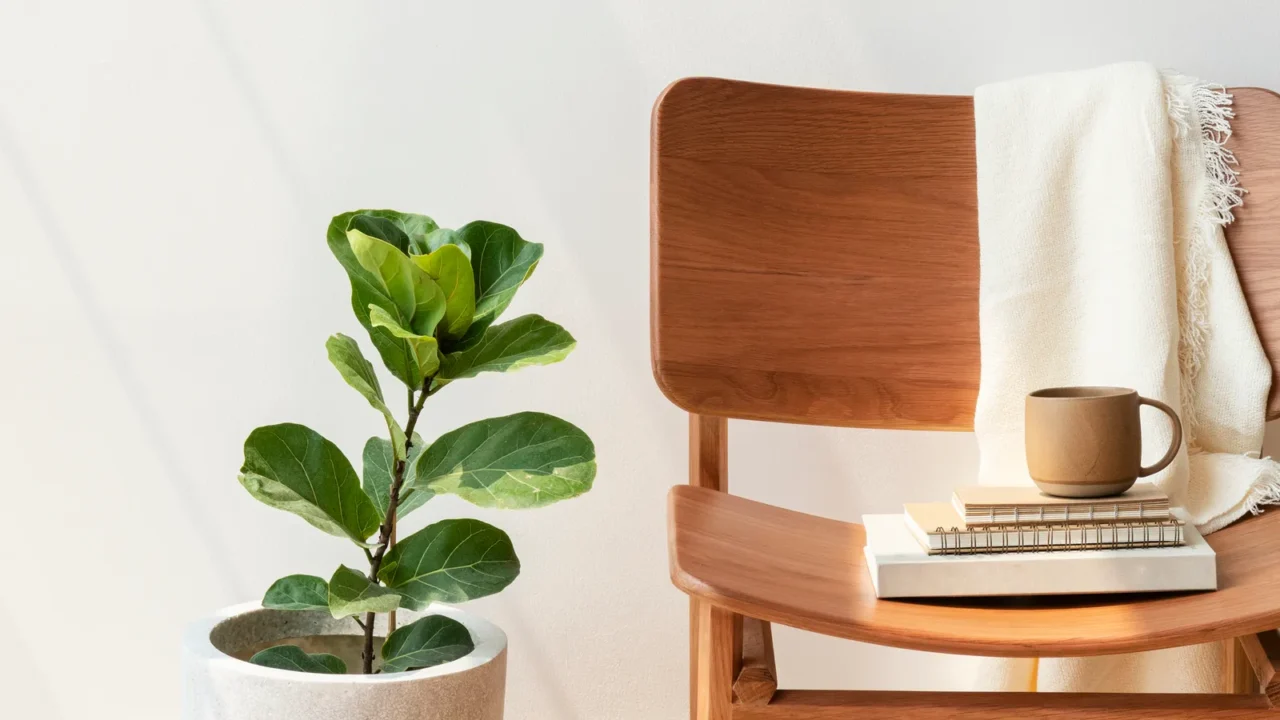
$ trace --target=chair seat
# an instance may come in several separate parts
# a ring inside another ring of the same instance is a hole
[[[680,590],[740,614],[815,632],[878,644],[937,652],[995,656],[1084,656],[1156,649],[1230,638],[1280,627],[1280,510],[1245,519],[1206,538],[1217,554],[1219,591],[1203,593],[1067,596],[1036,598],[975,598],[936,600],[880,600],[875,597],[863,555],[863,526],[792,511],[703,488],[676,485],[669,494],[669,550],[671,579]]]

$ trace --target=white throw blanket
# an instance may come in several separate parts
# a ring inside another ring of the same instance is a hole
[[[1127,63],[1087,71],[1040,76],[980,87],[975,95],[979,211],[981,382],[974,423],[980,450],[981,484],[1029,484],[1023,445],[1023,403],[1029,390],[1064,385],[1124,385],[1173,406],[1185,423],[1186,447],[1169,467],[1153,478],[1206,534],[1280,497],[1280,465],[1260,457],[1271,372],[1246,306],[1222,231],[1241,199],[1230,154],[1222,145],[1229,133],[1230,97],[1219,87],[1159,71],[1146,63]],[[1145,654],[1081,660],[1006,661],[982,685],[1012,689],[1218,692],[1221,688],[1220,644]],[[1157,412],[1143,412],[1144,463],[1154,462],[1169,444],[1171,424]]]

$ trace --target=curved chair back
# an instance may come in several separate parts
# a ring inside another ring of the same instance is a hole
[[[679,80],[665,91],[654,108],[651,181],[652,220],[651,321],[653,370],[666,397],[693,414],[858,427],[971,430],[979,376],[977,207],[973,109],[971,97],[879,94],[785,87],[707,78]],[[1274,373],[1267,417],[1280,417],[1280,390],[1274,380],[1280,355],[1280,95],[1260,88],[1234,89],[1237,114],[1232,144],[1240,160],[1241,183],[1249,192],[1227,235],[1246,296]]]

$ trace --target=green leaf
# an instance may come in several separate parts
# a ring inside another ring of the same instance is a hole
[[[543,245],[523,240],[514,229],[501,224],[485,221],[474,221],[457,230],[458,240],[469,247],[475,287],[475,321],[487,320],[491,324],[509,305],[519,287],[531,275],[543,253]]]
[[[362,325],[368,332],[386,367],[399,379],[411,387],[417,388],[422,381],[414,354],[410,345],[384,329],[372,327],[368,317],[370,305],[382,306],[394,303],[384,289],[381,280],[364,268],[356,256],[347,237],[348,226],[357,215],[386,211],[354,211],[335,216],[328,227],[327,242],[331,251],[346,271],[351,282],[353,311]]]
[[[444,228],[439,228],[426,235],[420,249],[415,249],[413,254],[428,254],[436,251],[445,245],[455,245],[460,248],[465,256],[470,260],[471,254],[469,246],[463,241],[456,230]]]
[[[364,613],[386,613],[397,609],[401,602],[397,593],[370,582],[366,576],[343,565],[339,567],[329,581],[327,602],[331,615],[336,619]]]
[[[425,504],[435,496],[435,493],[429,489],[410,489],[402,490],[402,496],[397,515],[398,520],[406,517],[409,513]]]
[[[314,576],[297,574],[284,577],[272,584],[265,594],[262,604],[264,608],[283,610],[303,610],[322,609],[328,607],[328,586],[324,579]]]
[[[369,403],[384,416],[389,432],[395,443],[396,457],[404,458],[405,434],[387,406],[373,367],[364,357],[354,339],[339,333],[330,337],[326,342],[329,360],[338,370],[346,382],[360,393]]]
[[[537,315],[527,315],[502,324],[488,328],[480,341],[466,350],[445,355],[442,361],[438,379],[441,385],[445,381],[471,377],[483,372],[505,372],[531,365],[548,365],[564,359],[577,344],[572,335],[562,327]]]
[[[426,255],[416,255],[411,259],[437,283],[445,294],[446,306],[441,328],[441,335],[445,338],[459,338],[463,336],[471,324],[475,309],[475,294],[474,279],[469,260],[459,245],[446,244]]]
[[[256,428],[246,440],[244,447],[245,458],[239,478],[241,483],[254,497],[268,505],[295,513],[314,526],[332,535],[349,538],[362,545],[381,523],[376,508],[360,487],[360,482],[349,462],[335,445],[314,431],[301,425],[287,423]]]
[[[393,317],[401,327],[418,335],[432,335],[445,312],[445,297],[439,286],[406,255],[391,244],[355,230],[348,230],[348,238],[355,256],[362,266],[379,281],[384,294],[391,302],[372,302]]]
[[[430,667],[452,661],[466,656],[474,650],[474,643],[469,632],[462,623],[443,615],[429,615],[397,629],[388,636],[382,647],[382,672],[399,672]]]
[[[308,654],[296,645],[280,645],[263,650],[252,656],[249,661],[254,664],[278,669],[323,674],[344,674],[348,671],[345,664],[339,657],[325,653]]]
[[[370,215],[357,215],[351,219],[349,230],[356,230],[365,234],[382,240],[394,246],[402,252],[408,255],[410,244],[409,238],[406,233],[391,220]]]
[[[378,576],[383,584],[400,594],[402,606],[415,610],[423,610],[433,601],[460,602],[497,593],[511,583],[518,574],[520,565],[508,536],[500,529],[474,519],[451,519],[435,523],[401,540],[386,556]]]
[[[453,493],[478,506],[505,508],[533,508],[580,495],[590,489],[596,472],[594,444],[584,432],[570,423],[543,413],[526,412],[508,416],[488,419],[469,424],[441,436],[419,457],[413,483],[414,489],[429,488],[438,493]]]
[[[437,494],[429,488],[413,488],[413,479],[416,475],[418,463],[422,456],[422,452],[427,446],[423,440],[415,434],[414,449],[409,460],[405,472],[405,482],[401,490],[401,500],[397,518],[403,518],[415,509],[423,505]]]
[[[385,518],[389,504],[390,487],[393,479],[394,460],[390,441],[384,438],[372,437],[366,442],[363,452],[363,485],[365,492],[378,508],[381,517]],[[402,486],[397,518],[402,519],[415,509],[431,499],[435,494],[430,490],[415,490]],[[407,477],[412,477],[411,473],[415,467],[414,463],[421,453],[424,444],[417,437],[409,451]]]
[[[376,305],[370,305],[369,319],[373,326],[386,329],[394,336],[408,342],[416,365],[417,377],[425,377],[436,372],[440,362],[437,339],[430,335],[420,335],[405,328],[391,315]]]
[[[434,221],[428,216],[383,209],[385,210],[366,210],[356,211],[349,224],[344,230],[353,228],[394,245],[402,252],[409,254],[415,245],[425,246],[427,236],[439,228]]]

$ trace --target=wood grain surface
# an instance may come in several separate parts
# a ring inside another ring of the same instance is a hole
[[[767,706],[734,705],[733,720],[1093,720],[1193,718],[1250,718],[1269,720],[1277,717],[1261,696],[1172,694],[991,693],[957,692],[828,691],[781,690]]]
[[[671,578],[686,593],[744,615],[829,635],[885,645],[938,652],[1011,657],[1085,656],[1147,650],[1220,640],[1280,627],[1280,511],[1249,518],[1206,538],[1217,554],[1219,591],[1209,593],[932,600],[877,600],[863,558],[863,526],[796,512],[706,489],[677,485],[669,494],[669,545]]]
[[[727,418],[689,414],[689,485],[727,493],[728,430]],[[701,619],[706,603],[695,597],[690,597],[690,653],[689,664],[690,716],[697,719],[699,696],[699,664],[702,660],[700,651]]]
[[[1280,418],[1280,384],[1277,373],[1280,363],[1280,96],[1269,90],[1257,88],[1232,89],[1236,118],[1232,121],[1233,135],[1227,146],[1238,158],[1241,184],[1248,191],[1243,206],[1236,210],[1236,222],[1227,227],[1227,239],[1254,323],[1272,366],[1272,383],[1268,404],[1268,419]]]
[[[733,676],[736,657],[734,649],[734,616],[728,610],[701,601],[698,632],[698,660],[695,687],[697,696],[692,720],[730,720]]]
[[[976,169],[971,97],[877,94],[774,86],[697,77],[673,83],[656,102],[652,124],[651,211],[651,345],[654,376],[668,398],[689,412],[752,419],[864,427],[971,430],[979,375]],[[1227,233],[1268,357],[1280,359],[1280,97],[1264,89],[1235,89],[1239,113],[1233,142],[1250,195]],[[1280,417],[1280,387],[1273,387],[1268,414]]]

